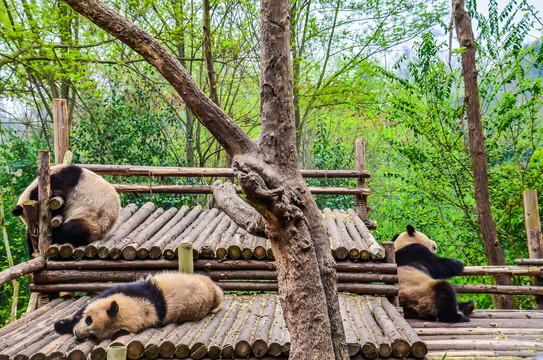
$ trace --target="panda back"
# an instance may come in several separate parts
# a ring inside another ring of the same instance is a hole
[[[410,266],[426,273],[434,279],[446,279],[460,274],[463,270],[464,266],[462,262],[454,259],[444,258],[439,257],[425,246],[420,244],[411,244],[395,252],[397,266]]]

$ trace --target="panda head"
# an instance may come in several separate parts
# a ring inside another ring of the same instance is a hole
[[[405,232],[395,236],[393,239],[394,243],[394,250],[397,251],[409,245],[414,244],[420,244],[426,247],[431,251],[435,253],[437,249],[437,244],[433,241],[429,239],[426,235],[420,232],[415,231],[414,226],[408,225]]]
[[[73,330],[74,334],[78,339],[83,340],[90,338],[95,338],[101,341],[111,338],[113,335],[121,330],[120,325],[121,321],[119,311],[120,309],[118,300],[115,295],[100,299],[99,299],[89,304],[83,312],[81,320],[75,325]]]

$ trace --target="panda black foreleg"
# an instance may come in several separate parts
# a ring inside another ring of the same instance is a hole
[[[456,299],[456,294],[451,284],[443,280],[442,281],[438,281],[434,284],[433,288],[435,296],[435,301],[437,313],[437,321],[454,323],[459,322],[470,322],[469,318],[458,312],[458,303]]]
[[[53,243],[63,244],[68,243],[72,244],[74,246],[79,246],[88,245],[91,237],[91,233],[88,228],[86,223],[82,220],[77,219],[75,220],[71,220],[63,223],[58,227],[53,229],[52,238]]]

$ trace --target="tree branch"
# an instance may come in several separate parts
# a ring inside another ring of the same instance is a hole
[[[236,224],[244,229],[250,234],[261,237],[267,237],[264,218],[251,206],[246,203],[237,195],[235,186],[229,181],[223,184],[220,180],[216,180],[214,183],[213,193],[217,207],[226,213]]]
[[[234,155],[249,152],[255,147],[255,143],[225,112],[206,96],[179,61],[163,46],[154,38],[150,34],[123,17],[111,8],[99,0],[62,0],[76,11],[127,45],[143,57],[161,73],[180,95],[192,112],[199,120],[214,136],[230,155]]]

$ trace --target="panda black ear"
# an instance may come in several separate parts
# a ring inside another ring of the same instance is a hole
[[[12,215],[15,216],[21,216],[23,212],[23,207],[19,205],[16,205],[11,211]]]
[[[406,227],[407,232],[410,236],[414,236],[413,235],[415,231],[414,227],[410,225],[407,225],[407,229]]]
[[[119,310],[119,307],[116,301],[112,301],[110,307],[106,312],[108,315],[108,316],[112,317],[116,316]]]

